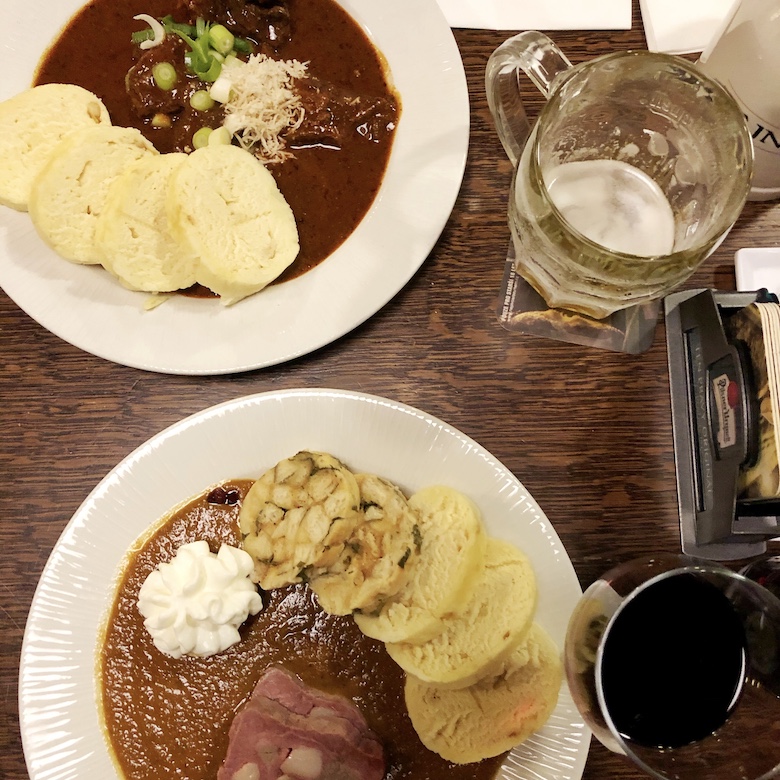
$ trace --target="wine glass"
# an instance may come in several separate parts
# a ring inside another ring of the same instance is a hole
[[[651,776],[660,780],[767,780],[780,774],[780,599],[759,584],[719,564],[679,555],[664,555],[634,560],[611,569],[584,592],[569,621],[564,651],[566,674],[574,701],[594,735],[609,749],[626,755]]]
[[[773,593],[780,598],[780,555],[768,554],[752,561],[740,569],[740,573],[748,578],[758,582]]]

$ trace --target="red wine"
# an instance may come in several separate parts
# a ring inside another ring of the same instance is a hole
[[[604,700],[613,723],[626,740],[650,747],[676,748],[704,738],[723,725],[736,704],[745,675],[745,635],[741,620],[726,597],[713,585],[691,574],[678,574],[651,585],[626,605],[610,629],[603,647],[601,674]]]

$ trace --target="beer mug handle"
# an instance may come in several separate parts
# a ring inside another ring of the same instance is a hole
[[[531,128],[520,94],[520,71],[524,72],[546,99],[551,95],[553,81],[560,73],[572,67],[571,63],[551,39],[542,33],[535,31],[526,31],[510,38],[498,47],[490,57],[487,64],[485,80],[488,103],[500,139],[507,155],[514,166],[520,157]]]

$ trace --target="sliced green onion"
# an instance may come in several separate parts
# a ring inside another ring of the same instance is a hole
[[[252,44],[249,40],[237,37],[234,38],[233,47],[236,52],[245,53],[252,53],[254,48]]]
[[[212,60],[205,61],[197,52],[191,51],[184,55],[185,66],[194,74],[198,75],[199,77],[208,70],[211,64]]]
[[[198,77],[207,82],[211,83],[216,81],[220,74],[222,69],[222,65],[217,59],[213,59],[208,70],[202,71],[196,71]]]
[[[190,52],[185,53],[185,62],[190,70],[195,73],[208,70],[212,61],[207,42],[204,43],[201,39],[193,39],[179,29],[175,31],[190,47]]]
[[[184,23],[179,23],[175,22],[170,14],[161,19],[161,22],[164,28],[167,32],[177,33],[181,32],[189,36],[196,36],[196,30],[195,26]]]
[[[232,137],[229,131],[223,125],[213,131],[208,137],[207,145],[229,145],[232,141]]]
[[[160,21],[165,32],[176,34],[188,44],[190,50],[184,54],[184,58],[187,69],[204,81],[212,83],[219,77],[223,61],[235,59],[235,51],[252,52],[251,42],[236,37],[222,24],[211,25],[202,18],[198,18],[195,25],[180,24],[173,21],[169,14]],[[134,40],[149,39],[149,31],[141,31]],[[172,86],[162,87],[169,90]]]
[[[151,41],[159,37],[159,32],[156,28],[157,24],[161,25],[162,29],[165,33],[183,33],[189,36],[193,36],[197,33],[195,26],[183,23],[176,23],[170,14],[158,21],[144,14],[139,14],[133,19],[142,19],[148,23],[151,27],[131,33],[131,39],[133,43],[140,44],[146,41]]]
[[[223,104],[229,102],[232,82],[228,75],[223,71],[218,78],[209,89],[209,96],[215,101]]]
[[[195,132],[192,138],[193,148],[198,149],[203,147],[209,144],[209,138],[213,132],[211,128],[207,127],[203,127]]]
[[[209,46],[207,36],[204,35],[195,40],[195,50],[204,66],[198,70],[207,70],[212,65],[213,59],[212,52]]]
[[[208,35],[211,46],[218,52],[223,55],[227,54],[233,49],[235,38],[233,34],[222,24],[214,24],[208,31]]]
[[[166,62],[160,62],[155,64],[152,70],[152,75],[155,82],[158,87],[163,90],[170,91],[176,83],[177,79],[177,74],[173,64]]]
[[[154,32],[150,28],[146,28],[141,30],[133,32],[131,35],[131,41],[135,44],[139,44],[143,42],[152,40],[154,37]]]
[[[190,105],[197,111],[206,111],[210,109],[214,106],[215,102],[207,90],[197,90],[190,96]]]

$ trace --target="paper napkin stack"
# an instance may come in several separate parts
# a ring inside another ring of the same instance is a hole
[[[677,54],[702,52],[715,35],[719,35],[736,4],[734,0],[654,0],[640,0],[641,13],[649,50]]]
[[[725,325],[732,341],[741,341],[748,351],[753,377],[753,392],[757,395],[758,409],[758,454],[755,462],[742,468],[738,486],[738,498],[751,500],[776,499],[780,494],[780,472],[778,455],[780,451],[780,303],[753,303],[741,310],[726,321]]]
[[[632,28],[632,0],[557,0],[547,3],[536,0],[437,0],[450,27],[514,31],[529,30],[622,30]],[[738,0],[639,0],[648,50],[679,54],[700,52],[720,32]]]
[[[631,28],[631,0],[557,0],[547,3],[536,0],[437,0],[450,26],[456,28],[471,28],[518,31],[525,30],[602,30]]]

